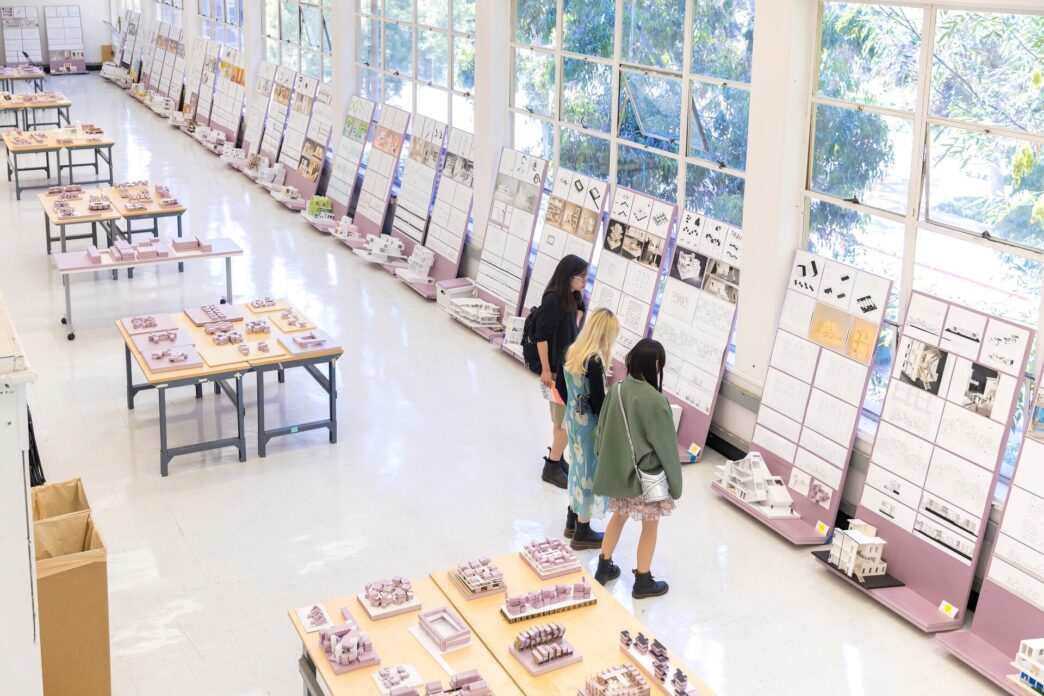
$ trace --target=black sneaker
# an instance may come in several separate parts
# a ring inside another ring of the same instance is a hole
[[[640,573],[634,570],[635,582],[632,592],[632,598],[637,599],[650,598],[664,595],[668,592],[669,588],[668,584],[663,581],[655,580],[650,572],[646,573]]]
[[[561,471],[560,461],[554,461],[544,458],[544,466],[541,478],[544,481],[562,489],[567,489],[567,476]]]

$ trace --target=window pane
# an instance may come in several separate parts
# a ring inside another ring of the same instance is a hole
[[[266,61],[276,64],[279,64],[280,60],[280,43],[276,40],[268,40],[265,42],[266,50]]]
[[[923,10],[905,7],[829,2],[823,7],[820,60],[819,93],[825,96],[912,111],[914,106],[918,78],[918,68]]]
[[[620,77],[621,83],[619,113],[619,136],[628,140],[674,153],[679,153],[681,98],[681,80],[652,74],[621,71]]]
[[[673,203],[677,201],[677,163],[675,159],[625,145],[619,145],[617,149],[617,183],[621,185]]]
[[[895,324],[889,323],[882,323],[871,367],[871,373],[863,407],[865,411],[880,416],[890,378],[896,340],[897,328]]]
[[[388,18],[409,21],[413,22],[413,0],[386,0],[386,15]]]
[[[449,0],[418,0],[417,13],[417,22],[424,25],[448,28],[448,10]]]
[[[379,68],[381,64],[380,32],[381,26],[380,20],[361,18],[359,28],[359,35],[357,60],[362,63]]]
[[[321,50],[325,53],[332,53],[332,45],[331,41],[330,28],[332,21],[332,14],[331,10],[322,10],[322,35]]]
[[[515,0],[515,40],[520,43],[531,45],[554,46],[555,42],[556,17],[557,11],[557,0]]]
[[[693,81],[688,138],[689,142],[688,155],[725,165],[734,169],[745,170],[748,128],[750,93],[745,90]]]
[[[284,0],[281,5],[280,15],[281,27],[281,37],[284,41],[299,42],[299,27],[298,6],[295,2]]]
[[[988,232],[992,235],[1044,249],[1044,153],[1038,145],[994,135],[941,126],[931,126],[929,143],[929,173],[925,211],[928,220],[977,232]]]
[[[560,149],[559,162],[562,167],[604,180],[608,180],[610,172],[610,157],[611,153],[609,140],[596,137],[563,127],[560,131]]]
[[[321,45],[322,19],[320,8],[301,5],[301,44],[306,48],[319,49]]]
[[[449,52],[448,33],[425,30],[418,30],[418,40],[417,76],[419,80],[446,87],[448,86]]]
[[[612,69],[609,65],[588,61],[563,57],[562,114],[563,120],[588,129],[610,132],[611,124],[612,94]]]
[[[361,12],[371,15],[380,16],[382,13],[382,0],[359,0],[359,5]]]
[[[475,0],[453,0],[453,27],[454,31],[473,34],[475,31]]]
[[[552,158],[553,142],[552,123],[523,114],[513,113],[513,148],[518,150],[550,160]]]
[[[686,172],[686,208],[738,227],[743,227],[743,209],[745,190],[745,179],[692,164],[688,164]]]
[[[847,108],[819,105],[816,109],[815,137],[811,188],[816,191],[900,213],[906,209],[912,148],[911,122],[907,119],[888,117]]]
[[[281,55],[282,65],[296,72],[300,70],[299,50],[298,46],[285,43],[281,43]]]
[[[413,30],[412,26],[389,23],[384,24],[385,69],[391,72],[395,72],[405,75],[412,75],[413,69]]]
[[[1006,128],[1044,133],[1044,94],[1042,72],[1044,64],[1044,16],[941,10],[938,15],[937,41],[933,58],[931,113],[937,116],[995,124]]]
[[[381,99],[381,77],[378,72],[364,68],[358,68],[358,87],[360,96],[371,100],[378,101]]]
[[[413,107],[412,81],[386,75],[384,78],[384,90],[383,99],[384,103],[397,107],[412,113]]]
[[[685,0],[625,0],[623,17],[622,56],[625,62],[673,70],[681,70],[684,37]]]
[[[609,58],[613,57],[615,22],[615,0],[564,0],[563,33],[563,46],[565,50],[581,54]]]
[[[699,74],[739,82],[750,83],[755,0],[701,0],[695,4],[693,15],[692,58],[691,73]]]
[[[302,50],[301,55],[301,72],[305,75],[318,79],[322,77],[322,68],[321,55],[318,51]]]
[[[475,66],[475,42],[473,38],[462,36],[455,36],[453,41],[454,47],[454,67],[453,90],[470,92],[474,90]]]
[[[449,92],[419,83],[417,83],[417,113],[421,114],[445,123],[449,120]]]
[[[886,313],[887,320],[898,321],[898,302],[905,231],[904,225],[880,217],[857,212],[827,202],[811,201],[809,216],[809,249],[818,254],[841,261],[860,269],[891,279],[893,286]]]
[[[515,89],[514,106],[551,117],[555,114],[555,61],[553,55],[527,50],[515,50]]]
[[[452,125],[470,133],[474,133],[474,102],[472,98],[462,96],[454,94],[452,97]]]
[[[333,60],[331,55],[324,55],[322,60],[323,64],[323,73],[322,78],[324,83],[331,83],[333,80]]]
[[[265,18],[266,36],[275,38],[279,37],[280,33],[279,27],[280,9],[279,3],[269,0],[265,4]]]

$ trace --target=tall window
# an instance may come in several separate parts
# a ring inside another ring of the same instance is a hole
[[[202,33],[204,37],[242,50],[243,0],[198,0],[198,12],[202,20]]]
[[[564,167],[617,182],[738,226],[742,223],[755,0],[623,0],[619,14],[617,0],[514,0],[511,123],[514,147],[558,161]]]
[[[165,23],[180,29],[183,25],[183,4],[184,0],[155,0],[156,6],[156,15],[160,22]]]
[[[475,0],[359,0],[356,60],[361,95],[448,123],[470,132],[474,132]]]
[[[331,8],[333,0],[265,0],[266,59],[270,62],[287,67],[303,74],[328,82],[332,80]]]
[[[827,1],[821,3],[819,56],[813,82],[811,145],[806,193],[809,249],[893,278],[897,288],[887,318],[899,321],[898,298],[914,288],[961,302],[986,312],[1039,327],[1044,255],[1044,57],[1044,19],[1042,15]],[[879,414],[896,333],[894,323],[883,335],[867,409]],[[1020,408],[1015,426],[1020,433],[1023,414]],[[1032,389],[1032,364],[1026,390]]]

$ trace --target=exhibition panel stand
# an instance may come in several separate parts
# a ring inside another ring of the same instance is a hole
[[[838,573],[925,632],[954,631],[962,624],[986,530],[991,504],[1035,332],[1031,329],[919,292],[912,293],[895,354],[896,356],[856,516],[877,528],[877,536],[883,540],[887,572],[903,586],[873,589]],[[1023,522],[1020,503],[1029,499],[1013,488],[1008,532],[998,537],[999,553],[1008,553],[1007,537],[1026,538],[1013,529]],[[994,562],[991,566],[992,583],[1011,584],[1023,590],[1018,569],[1008,574],[1005,561]],[[1005,617],[1018,627],[1024,626],[1021,618]]]
[[[826,543],[836,518],[869,379],[874,352],[891,289],[891,281],[832,260],[799,250],[793,260],[751,444],[751,452],[760,454],[773,480],[764,482],[788,490],[793,502],[777,510],[748,499],[746,487],[738,488],[725,479],[713,484],[714,491],[795,545],[816,545]]]
[[[363,156],[373,123],[373,116],[376,106],[374,102],[354,95],[350,101],[333,161],[331,175],[326,194],[331,199],[334,219],[338,220],[348,212]],[[320,226],[320,231],[330,231],[331,226]]]
[[[144,71],[142,80],[147,91],[158,91],[166,52],[166,42],[172,27],[167,23],[159,22],[152,36],[149,48],[149,52],[146,56],[142,66]]]
[[[275,77],[277,66],[266,61],[261,63],[257,80],[255,84],[254,95],[250,101],[243,140],[243,151],[247,156],[258,153],[268,114],[270,101],[275,83]]]
[[[210,126],[214,104],[214,96],[217,80],[221,49],[221,45],[217,42],[209,42],[206,47],[200,83],[198,100],[194,120],[199,124]]]
[[[743,233],[722,223],[686,210],[682,214],[674,253],[652,336],[664,345],[667,354],[663,390],[671,404],[682,410],[678,426],[679,454],[682,461],[697,461],[705,445],[720,387],[735,319],[740,274],[739,265]]]
[[[185,97],[183,101],[181,112],[186,122],[194,120],[197,111],[202,81],[203,70],[209,41],[204,38],[197,38],[194,43],[190,60],[185,79]]]
[[[472,159],[473,135],[457,128],[451,128],[448,137],[445,160],[441,170],[436,196],[423,246],[431,252],[433,256],[430,268],[423,276],[411,268],[399,269],[395,272],[408,286],[429,300],[435,300],[437,293],[437,282],[451,282],[457,277],[463,249],[468,232],[473,203],[474,163]]]
[[[80,7],[76,5],[61,5],[44,7],[50,70],[52,74],[86,74],[85,54]]]
[[[1044,524],[1044,445],[1039,431],[1027,428],[989,563],[980,590],[970,630],[957,631],[937,634],[936,639],[949,651],[1011,694],[1025,694],[1025,688],[1014,683],[1020,670],[1011,664],[1022,642],[1044,636],[1044,539],[1041,534]],[[1034,410],[1040,409],[1044,391],[1038,391]]]
[[[54,152],[56,163],[57,185],[63,185],[62,171],[69,170],[68,184],[78,184],[113,183],[112,152],[115,142],[99,131],[87,135],[79,128],[70,128],[28,133],[16,133],[9,130],[2,135],[7,154],[7,166],[8,180],[14,179],[16,190],[16,199],[20,200],[22,191],[50,187],[50,155]],[[100,162],[106,162],[108,173],[106,177],[88,181],[76,181],[74,174],[76,168],[91,167],[100,175]],[[21,175],[31,171],[44,171],[49,179],[28,184],[22,184]],[[18,159],[35,154],[44,154],[45,166],[41,168],[36,162],[27,166]],[[73,163],[73,152],[93,152],[93,161]],[[68,162],[62,163],[62,151],[67,152]]]
[[[399,158],[410,120],[410,112],[385,104],[382,108],[376,124],[367,166],[354,216],[354,223],[358,228],[359,238],[343,240],[346,244],[354,249],[360,249],[365,246],[366,235],[378,236],[382,233],[392,186],[397,176]]]
[[[152,60],[155,49],[156,38],[159,32],[160,26],[160,22],[155,20],[151,24],[147,36],[143,40],[139,41],[134,61],[136,64],[136,70],[132,68],[132,78],[134,82],[147,85],[147,77],[152,65]]]
[[[245,82],[246,77],[244,53],[227,46],[220,46],[219,59],[209,126],[225,135],[226,141],[235,144],[240,129],[246,92]]]
[[[45,73],[41,68],[29,65],[20,65],[16,66],[0,66],[0,90],[14,92],[16,86],[19,82],[28,83],[34,93],[43,91]]]
[[[182,96],[186,67],[186,45],[183,32],[178,30],[176,44],[169,48],[173,56],[173,68],[169,80],[165,84],[165,94],[173,101],[175,110],[179,107]]]
[[[273,89],[271,102],[268,111],[268,118],[265,125],[263,138],[260,145],[259,154],[267,158],[269,162],[274,164],[278,159],[283,141],[283,136],[289,114],[292,95],[297,76],[295,72],[281,65],[276,71],[275,78],[275,85]]]
[[[295,170],[299,163],[311,118],[319,81],[316,79],[302,74],[298,74],[295,81],[293,102],[289,113],[281,150],[277,161],[284,164],[288,172]]]
[[[315,90],[315,98],[311,108],[311,116],[305,132],[297,162],[287,167],[285,184],[297,191],[297,198],[291,198],[284,192],[274,191],[272,195],[289,210],[304,211],[308,201],[317,193],[320,178],[326,161],[326,154],[332,133],[333,115],[333,85],[319,83]]]
[[[116,54],[117,62],[119,66],[129,71],[132,67],[133,61],[138,49],[141,18],[139,11],[127,10],[124,16],[123,28],[121,26],[121,44]]]
[[[157,91],[161,94],[177,100],[180,96],[184,73],[183,54],[181,50],[182,38],[182,32],[180,28],[170,26],[165,43],[162,47],[163,51],[163,64]],[[177,94],[172,94],[176,73],[182,77],[177,84]],[[179,106],[176,102],[175,107]]]
[[[0,26],[2,24],[6,64],[10,66],[22,63],[26,55],[31,63],[42,64],[43,58],[39,16],[39,8],[35,6],[8,6],[0,7]]]
[[[446,124],[421,114],[414,117],[408,156],[398,193],[392,224],[392,236],[403,244],[402,253],[404,258],[410,256],[415,246],[423,244],[440,167],[442,163],[447,129]],[[393,272],[404,264],[385,265],[386,270]]]

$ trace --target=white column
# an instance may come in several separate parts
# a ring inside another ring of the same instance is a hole
[[[332,7],[330,28],[332,38],[335,129],[335,144],[339,140],[340,126],[350,98],[357,93],[357,76],[354,67],[354,59],[357,42],[356,2],[335,2]]]
[[[185,58],[186,66],[191,57],[191,52],[195,39],[202,34],[201,19],[198,12],[198,2],[184,1],[182,11],[182,30],[183,40],[185,47]]]
[[[249,0],[243,4],[243,24],[242,28],[244,61],[246,78],[246,107],[248,114],[255,97],[255,87],[259,72],[259,67],[265,56],[265,40],[264,3],[259,0]]]

